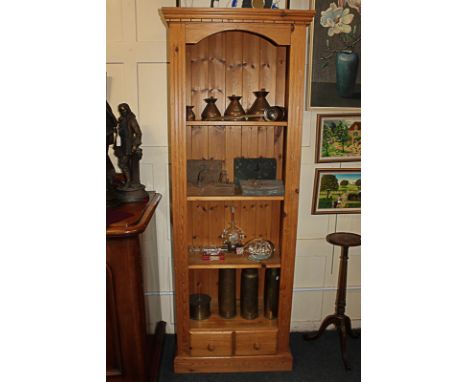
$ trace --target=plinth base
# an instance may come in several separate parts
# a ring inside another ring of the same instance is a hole
[[[138,186],[121,187],[117,188],[116,193],[117,199],[121,202],[125,203],[140,202],[145,200],[148,198],[148,194],[145,190],[145,185],[136,185]]]
[[[174,362],[174,371],[177,373],[207,373],[218,372],[222,373],[233,372],[254,372],[291,371],[293,358],[290,352],[272,355],[215,357],[195,357],[176,355]]]

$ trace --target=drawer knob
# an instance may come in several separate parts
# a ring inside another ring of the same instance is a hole
[[[212,344],[208,344],[207,347],[208,351],[212,352],[213,350],[214,352],[215,348]]]
[[[254,350],[260,350],[260,344],[256,343],[255,342],[253,346]]]

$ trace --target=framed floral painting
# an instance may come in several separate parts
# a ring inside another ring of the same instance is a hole
[[[361,0],[310,0],[310,8],[315,9],[316,13],[310,31],[309,57],[308,61],[309,65],[307,91],[308,109],[325,107],[340,108],[361,108],[361,92],[360,88],[361,80],[360,66],[361,48]]]
[[[361,161],[361,114],[317,114],[317,121],[316,154],[316,163]]]
[[[314,184],[314,193],[312,205],[312,214],[359,214],[361,211],[361,168],[340,169],[328,168],[320,168],[316,170]]]

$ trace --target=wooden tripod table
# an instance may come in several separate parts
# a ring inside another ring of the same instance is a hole
[[[346,345],[347,335],[353,338],[359,337],[351,330],[351,319],[345,314],[346,298],[347,276],[348,252],[349,247],[357,246],[361,246],[361,236],[357,234],[342,232],[338,232],[327,235],[326,240],[333,245],[341,246],[341,252],[338,285],[335,307],[335,313],[326,317],[323,321],[318,332],[314,334],[311,333],[303,335],[305,340],[313,340],[318,338],[330,324],[334,324],[338,332],[340,340],[342,359],[346,370],[350,370],[347,360],[346,351]]]

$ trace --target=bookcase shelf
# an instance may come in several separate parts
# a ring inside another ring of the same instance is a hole
[[[303,95],[307,28],[315,14],[313,10],[285,10],[277,11],[246,9],[231,10],[186,8],[162,8],[161,14],[168,28],[169,89],[170,121],[171,202],[176,309],[177,351],[174,361],[175,373],[211,372],[277,371],[293,369],[289,341],[296,245],[302,129]],[[284,183],[284,196],[208,195],[188,184],[187,161],[220,160],[229,183],[235,180],[234,162],[236,158],[274,158],[276,165],[276,179]],[[276,274],[271,268],[279,269],[278,319],[270,320],[263,317],[261,303],[259,319],[247,320],[238,316],[232,319],[224,319],[217,314],[218,280],[220,269],[236,268],[236,297],[240,298],[240,279],[245,268],[258,268],[258,300],[262,301],[267,275]],[[203,261],[199,255],[187,254],[190,246],[222,245],[221,234],[228,225],[234,208],[236,224],[246,233],[246,241],[261,238],[271,241],[277,250],[271,258],[259,263],[248,260],[245,256],[227,255],[224,261]],[[231,95],[241,96],[240,101],[244,110],[249,110],[256,98],[254,92],[263,88],[268,91],[267,100],[271,106],[287,108],[288,121],[186,121],[186,106],[191,106],[196,118],[200,118],[208,97],[216,97],[216,106],[223,115]],[[191,320],[189,316],[189,296],[198,293],[210,295],[212,304],[212,314],[208,320]]]

